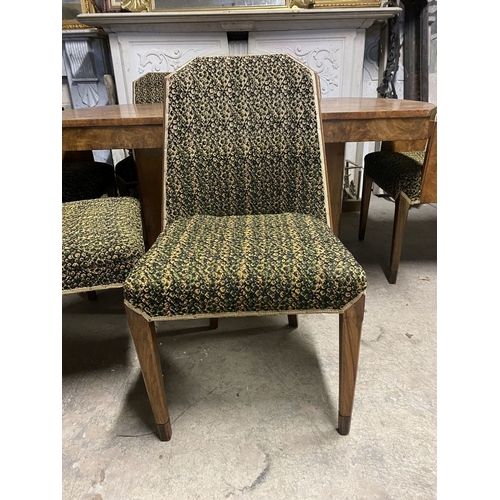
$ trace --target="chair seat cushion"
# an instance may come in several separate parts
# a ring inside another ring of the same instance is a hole
[[[197,215],[176,220],[167,227],[147,253],[137,264],[125,282],[124,293],[126,303],[149,319],[166,319],[178,316],[189,317],[212,315],[228,316],[252,312],[277,311],[322,311],[338,312],[364,292],[366,285],[365,272],[346,248],[323,221],[311,215],[286,213],[267,215],[208,216]]]
[[[70,293],[122,286],[132,267],[145,252],[141,216],[140,204],[135,198],[113,197],[62,203],[62,285],[63,293]]]
[[[87,161],[80,161],[76,162],[63,162],[62,167],[62,203],[80,200],[98,198],[105,194],[110,187],[114,184],[114,166],[103,162]]]
[[[398,197],[401,192],[405,194],[409,199],[411,203],[418,203],[421,193],[422,166],[424,161],[425,151],[409,152],[394,152],[380,151],[367,154],[365,157],[365,172],[377,185],[394,198]]]

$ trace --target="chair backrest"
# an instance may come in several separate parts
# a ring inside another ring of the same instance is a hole
[[[328,216],[326,185],[326,176],[317,77],[311,69],[287,55],[281,54],[263,55],[197,57],[165,78],[165,102],[164,195],[165,209],[163,226],[178,218],[199,214],[218,216],[293,212],[310,214],[324,219]]]
[[[170,73],[166,72],[149,72],[133,81],[132,86],[133,100],[134,104],[143,104],[164,103],[164,78]]]
[[[429,138],[427,144],[426,151],[422,171],[422,180],[420,202],[423,203],[437,203],[437,120],[431,120],[429,127]]]

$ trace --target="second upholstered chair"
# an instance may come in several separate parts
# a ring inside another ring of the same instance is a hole
[[[145,253],[140,205],[137,199],[124,197],[111,197],[62,203],[62,294],[89,292],[111,288],[121,288],[126,278],[137,261]]]
[[[366,286],[366,273],[329,227],[326,171],[319,105],[319,93],[315,72],[287,55],[196,57],[165,79],[164,204],[162,233],[128,277],[124,286],[126,312],[160,439],[170,440],[171,428],[155,326],[156,321],[200,318],[243,317],[251,315],[287,315],[290,326],[297,326],[297,313],[340,313],[340,367],[338,427],[339,434],[349,434],[351,420]]]
[[[424,151],[405,151],[407,144],[391,143],[386,145],[386,150],[366,154],[360,216],[359,235],[359,240],[363,240],[365,235],[372,186],[374,182],[395,200],[395,210],[389,269],[387,280],[392,284],[396,283],[401,256],[404,232],[410,206],[420,204],[437,202],[437,120],[431,120],[429,128],[429,135]],[[403,151],[396,151],[402,148]]]
[[[132,82],[132,95],[134,104],[144,104],[163,103],[164,99],[164,80],[168,72],[148,72]],[[131,196],[139,198],[139,183],[136,164],[133,156],[130,155],[116,164],[116,182],[121,196]]]

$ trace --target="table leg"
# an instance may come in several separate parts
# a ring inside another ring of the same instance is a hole
[[[139,191],[146,236],[146,244],[148,249],[155,242],[161,231],[161,227],[163,188],[162,149],[134,149],[134,156],[137,167],[137,171],[139,183]]]
[[[325,146],[328,177],[330,205],[330,219],[331,227],[336,236],[339,237],[340,231],[340,223],[342,208],[342,194],[344,170],[345,147],[345,143],[326,143]]]

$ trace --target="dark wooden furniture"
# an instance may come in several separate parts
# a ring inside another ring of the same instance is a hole
[[[433,119],[429,125],[429,135],[427,141],[421,142],[398,141],[382,144],[382,152],[370,154],[379,156],[377,163],[380,169],[374,169],[374,173],[370,175],[366,170],[363,181],[359,231],[359,240],[364,240],[366,229],[372,187],[373,183],[379,184],[385,190],[389,189],[383,183],[394,186],[400,183],[397,179],[409,175],[405,172],[407,156],[393,154],[411,151],[422,151],[423,161],[419,160],[421,171],[417,178],[418,184],[417,196],[410,198],[403,188],[400,192],[386,192],[395,199],[395,209],[390,260],[387,278],[389,283],[395,285],[401,257],[404,233],[409,211],[411,205],[437,202],[437,122]],[[386,162],[391,162],[394,168],[392,175],[388,174],[384,166]],[[378,180],[378,174],[383,181]],[[390,156],[383,156],[388,152]]]

